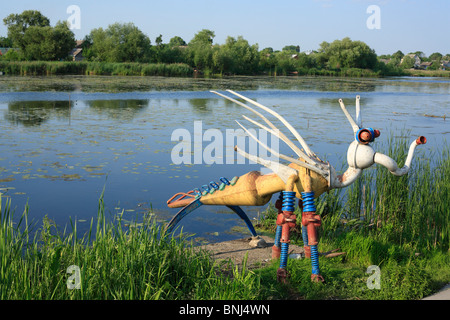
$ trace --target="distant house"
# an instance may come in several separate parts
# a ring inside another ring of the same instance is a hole
[[[2,56],[6,54],[11,48],[8,48],[0,47],[0,56]]]
[[[419,64],[418,69],[422,69],[425,70],[433,64],[433,62],[423,62]]]
[[[84,49],[80,48],[76,48],[71,51],[70,56],[72,56],[74,62],[75,61],[82,61],[84,59],[82,55],[82,50]]]
[[[401,59],[400,64],[403,62],[404,58],[408,56],[415,60],[414,64],[414,68],[418,68],[421,63],[421,61],[420,57],[416,54],[408,54],[406,55]]]
[[[6,55],[8,51],[12,51],[10,50],[14,51],[19,52],[19,49],[17,48],[12,48],[0,47],[0,57]]]
[[[450,68],[450,61],[445,61],[445,60],[441,62],[441,68],[443,69]]]
[[[82,45],[84,42],[84,40],[77,40],[76,43],[76,47],[70,52],[69,56],[71,56],[74,62],[75,61],[82,61],[84,58],[82,54],[82,49],[83,51]]]
[[[384,63],[387,64],[393,59],[379,59],[379,61]]]

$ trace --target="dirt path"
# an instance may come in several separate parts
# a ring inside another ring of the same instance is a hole
[[[266,247],[251,247],[249,244],[251,238],[247,238],[217,243],[209,244],[201,246],[201,248],[212,252],[215,260],[226,260],[230,259],[236,265],[241,265],[247,253],[248,254],[247,263],[247,267],[258,266],[262,266],[271,261],[272,251],[272,247],[274,243],[274,239],[266,236],[260,236],[266,243]],[[289,254],[301,254],[304,252],[303,248],[295,245],[289,245]]]

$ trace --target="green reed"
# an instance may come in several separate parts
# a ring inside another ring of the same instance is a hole
[[[111,220],[105,217],[103,198],[100,198],[97,221],[91,220],[89,231],[80,237],[76,221],[70,221],[71,231],[61,230],[48,218],[44,218],[40,229],[28,226],[28,207],[24,212],[18,222],[14,222],[10,200],[0,204],[1,217],[0,234],[0,299],[123,299],[254,299],[258,294],[260,286],[259,279],[253,272],[246,270],[234,270],[231,276],[224,275],[208,253],[194,248],[191,242],[182,234],[176,237],[165,233],[163,228],[157,224],[151,214],[146,215],[141,223],[131,223],[126,228],[120,215]],[[75,282],[71,282],[72,271],[71,266],[79,268],[79,289],[74,288]]]
[[[0,70],[4,72],[8,75],[38,76],[47,75],[109,75],[132,76],[176,76],[181,77],[193,75],[193,69],[186,64],[180,63],[167,64],[159,63],[120,63],[98,62],[91,62],[81,61],[77,62],[67,61],[56,62],[42,61],[0,61]]]
[[[391,174],[384,167],[379,167],[366,171],[362,179],[349,190],[351,200],[348,205],[346,214],[350,217],[363,220],[366,228],[371,227],[378,235],[388,241],[392,241],[399,244],[408,243],[423,249],[438,248],[444,250],[448,250],[450,246],[450,227],[449,223],[450,201],[450,160],[448,144],[433,152],[417,149],[411,170],[406,176],[398,177]],[[404,138],[394,139],[390,138],[386,152],[402,166],[407,155],[410,141]]]

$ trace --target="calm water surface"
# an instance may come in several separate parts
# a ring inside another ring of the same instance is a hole
[[[350,113],[354,115],[354,99],[357,94],[361,95],[363,124],[380,130],[382,134],[374,145],[375,149],[384,145],[392,132],[395,136],[410,135],[409,141],[420,135],[427,136],[428,144],[419,151],[418,156],[426,157],[439,149],[440,145],[450,139],[450,81],[446,79],[417,78],[367,79],[306,78],[274,78],[190,79],[129,77],[0,77],[0,193],[10,198],[18,216],[28,202],[30,209],[29,220],[39,221],[46,215],[62,226],[68,225],[70,218],[78,220],[78,229],[87,230],[91,218],[97,216],[98,200],[104,188],[106,211],[112,215],[123,212],[124,220],[132,220],[149,210],[153,210],[161,222],[166,222],[179,210],[167,208],[166,201],[177,192],[188,191],[223,176],[230,178],[261,168],[255,164],[216,164],[174,165],[171,158],[172,148],[179,142],[170,140],[174,129],[185,128],[194,135],[194,121],[202,121],[202,130],[219,129],[225,135],[225,129],[239,129],[234,120],[239,120],[250,129],[252,125],[241,118],[242,113],[257,120],[250,112],[213,94],[208,91],[232,89],[275,109],[296,127],[315,153],[331,162],[335,168],[340,168],[353,133],[336,100],[342,97]],[[181,221],[185,231],[211,241],[222,241],[241,237],[248,234],[241,220],[225,207],[203,206]],[[265,207],[244,208],[252,219]],[[225,141],[224,154],[234,146],[235,142]],[[280,142],[280,152],[289,154],[293,153]],[[203,148],[210,143],[203,142]]]

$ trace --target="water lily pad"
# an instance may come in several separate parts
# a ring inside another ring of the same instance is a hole
[[[102,166],[96,166],[86,165],[83,167],[81,168],[88,172],[90,172],[97,171],[102,169]]]

